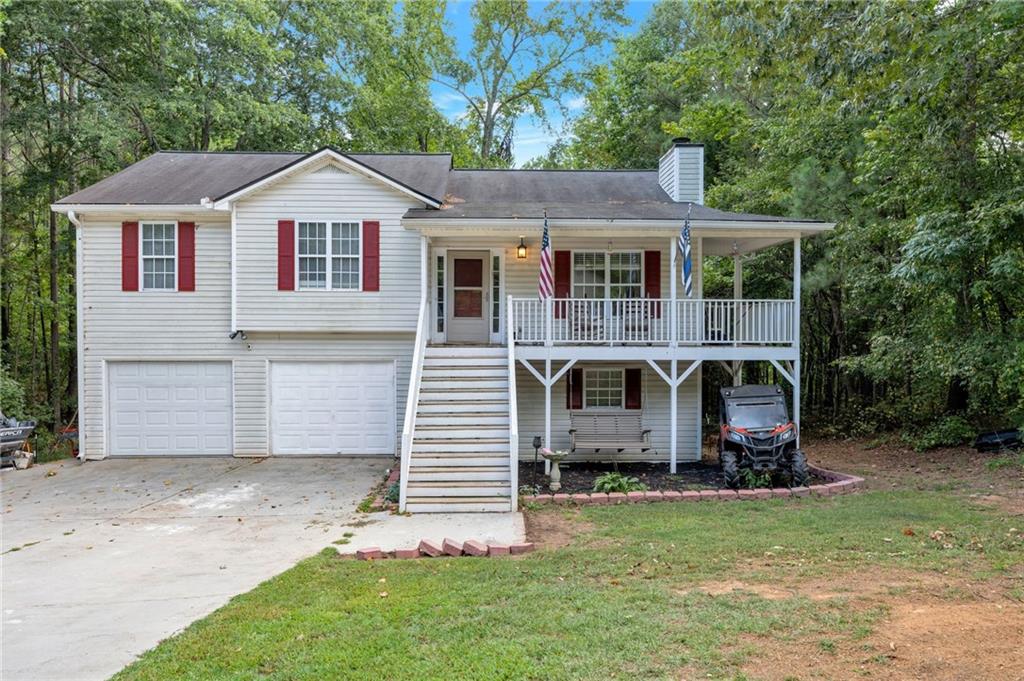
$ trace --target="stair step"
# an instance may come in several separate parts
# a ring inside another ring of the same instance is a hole
[[[485,497],[480,498],[474,497],[422,497],[420,498],[407,498],[406,510],[411,513],[450,513],[471,512],[475,513],[482,512],[509,512],[511,508],[511,501],[507,498]]]
[[[503,354],[491,356],[431,356],[428,354],[424,359],[424,368],[447,367],[454,367],[458,368],[471,367],[479,367],[498,368],[507,371],[507,356]]]
[[[421,427],[446,426],[463,428],[470,427],[504,427],[507,432],[509,425],[509,417],[507,412],[474,412],[470,411],[452,412],[428,412],[418,411],[415,424],[417,429]]]
[[[507,369],[502,367],[494,368],[470,366],[462,367],[432,366],[423,368],[422,375],[422,380],[442,380],[446,379],[459,380],[486,379],[507,380],[508,374]]]
[[[507,392],[508,388],[507,378],[480,377],[470,377],[466,378],[446,376],[423,376],[422,389],[434,390],[459,391],[463,389],[474,390],[487,390],[493,392]]]
[[[418,455],[414,453],[410,460],[410,470],[422,468],[496,468],[503,465],[507,467],[509,463],[509,457],[507,453],[503,455],[489,455],[488,453],[440,454],[427,453]]]
[[[508,350],[506,346],[479,346],[467,345],[463,346],[449,345],[428,345],[426,349],[425,357],[490,357],[499,356],[507,358]]]
[[[472,428],[471,424],[455,425],[437,425],[421,424],[417,421],[413,438],[414,442],[434,442],[439,440],[453,443],[472,442],[508,442],[509,427]]]
[[[502,482],[506,483],[510,482],[511,475],[508,466],[480,466],[476,467],[464,466],[410,467],[409,476],[409,484],[420,482],[476,481]]]
[[[508,483],[494,483],[467,481],[428,482],[409,482],[407,489],[407,497],[449,497],[500,497],[508,498],[510,494],[510,487]]]
[[[418,405],[417,414],[437,413],[450,414],[458,413],[503,414],[507,416],[509,412],[509,401],[491,400],[442,399],[439,395],[438,398],[427,401],[421,399]]]

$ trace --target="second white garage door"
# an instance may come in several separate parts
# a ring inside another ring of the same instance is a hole
[[[271,362],[271,424],[272,454],[295,454],[394,455],[396,426],[395,379],[393,362]]]

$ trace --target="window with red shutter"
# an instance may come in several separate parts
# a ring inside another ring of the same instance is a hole
[[[291,220],[278,220],[278,290],[285,291],[292,291],[295,287],[295,222]]]
[[[372,292],[380,291],[380,221],[363,221],[363,242],[362,246],[363,270],[362,290]]]
[[[569,410],[579,410],[583,408],[583,372],[582,368],[573,368],[567,373],[566,394],[566,408]]]
[[[625,394],[624,405],[626,409],[641,409],[642,405],[642,393],[641,382],[642,370],[638,368],[627,368],[625,371]]]
[[[644,251],[644,288],[645,298],[657,300],[661,298],[661,252],[656,250]],[[660,318],[661,314],[661,307],[660,303],[650,303],[649,314],[656,318]]]
[[[195,291],[195,222],[178,222],[178,291]]]
[[[139,222],[122,222],[122,252],[121,256],[122,286],[122,291],[139,291]]]

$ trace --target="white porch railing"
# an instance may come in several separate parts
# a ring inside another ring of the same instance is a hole
[[[510,298],[508,328],[513,333],[515,344],[577,345],[678,344],[720,345],[725,344],[790,345],[795,344],[795,303],[791,300],[678,299],[674,302],[670,299],[555,299],[548,304],[536,298]]]
[[[421,296],[408,394],[402,433],[400,471],[400,491],[399,508],[402,513],[406,510],[407,488],[410,469],[413,436],[422,374],[423,361],[426,349],[427,340],[430,334],[428,325],[433,316],[429,312],[427,278],[427,243],[425,238],[421,238]]]
[[[514,344],[511,333],[506,337],[508,354],[507,362],[509,389],[509,435],[510,457],[510,491],[511,505],[510,509],[513,513],[518,510],[518,495],[519,491],[518,478],[519,442],[517,408],[516,364]],[[512,328],[513,305],[509,304],[506,310],[508,328]],[[509,303],[513,300],[510,295]]]

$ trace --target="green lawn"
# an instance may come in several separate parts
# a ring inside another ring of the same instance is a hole
[[[241,597],[150,652],[115,678],[120,679],[309,679],[340,678],[427,679],[449,678],[522,679],[691,678],[742,678],[740,667],[757,659],[757,638],[792,642],[810,641],[823,649],[868,637],[885,607],[850,607],[857,594],[816,601],[805,594],[767,600],[749,591],[711,596],[699,585],[742,578],[748,584],[809,580],[860,570],[941,571],[977,579],[1002,575],[1024,563],[1021,535],[1008,532],[1010,520],[945,492],[872,492],[838,498],[734,503],[662,504],[542,511],[572,516],[581,529],[574,545],[515,559],[432,559],[368,563],[339,559],[331,548]],[[928,537],[937,528],[946,531],[943,543]]]

